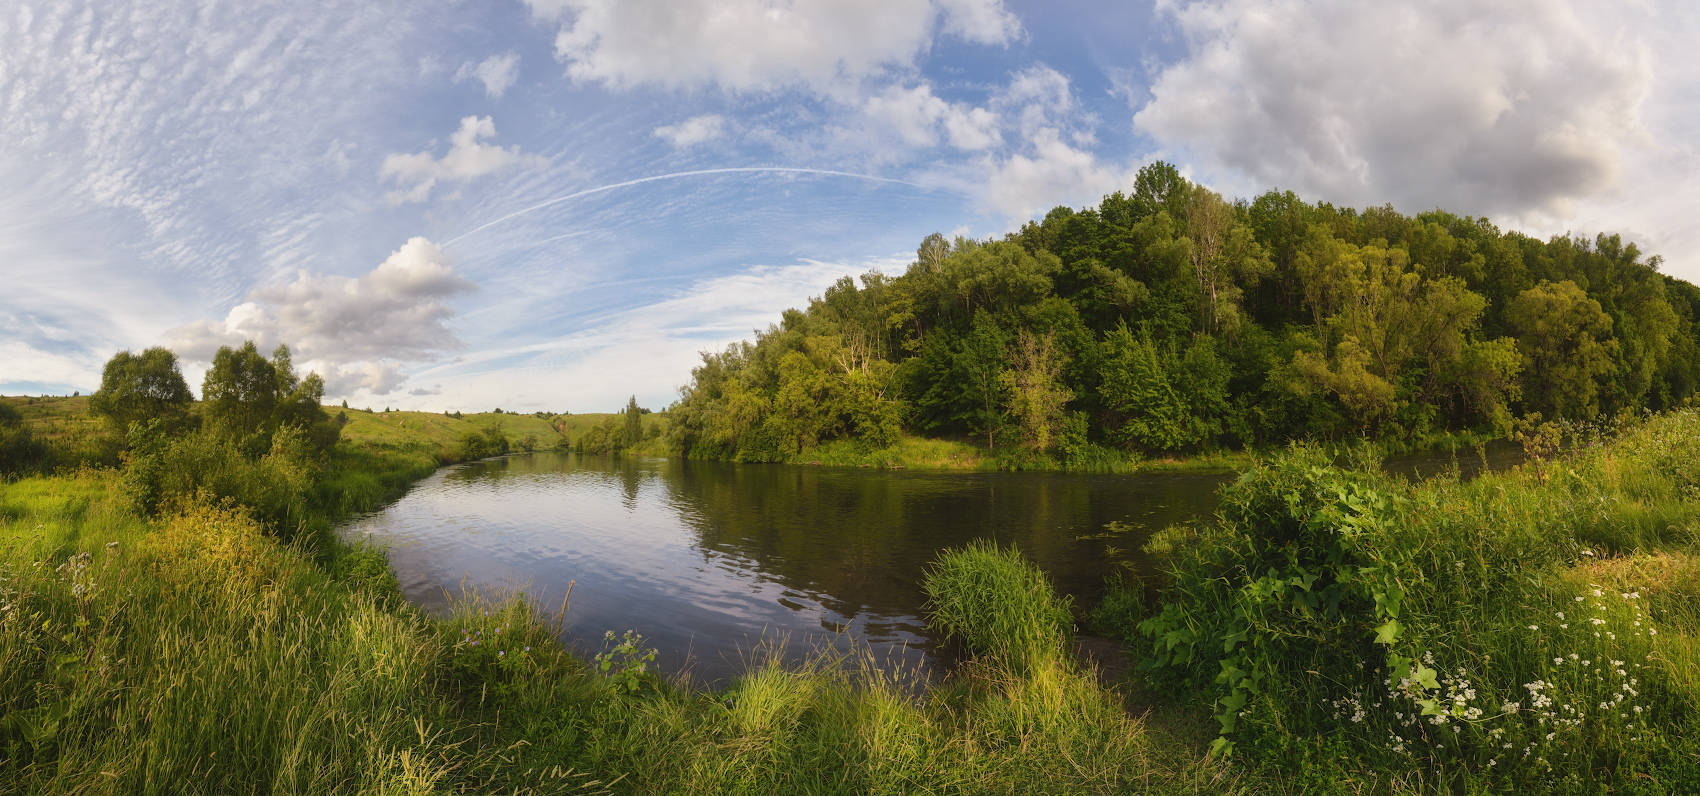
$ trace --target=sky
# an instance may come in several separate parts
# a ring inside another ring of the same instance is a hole
[[[901,273],[926,234],[999,236],[1059,205],[1090,207],[1158,159],[1231,198],[1289,189],[1312,201],[1472,214],[1532,235],[1617,233],[1663,259],[1663,272],[1700,282],[1700,55],[1700,4],[1643,0],[1432,0],[1386,4],[1347,0],[881,0],[145,0],[10,0],[0,5],[0,395],[91,393],[112,353],[164,345],[176,351],[194,391],[220,345],[288,343],[298,369],[323,374],[330,402],[435,411],[614,412],[631,396],[655,410],[671,404],[701,353],[749,337],[847,274]]]

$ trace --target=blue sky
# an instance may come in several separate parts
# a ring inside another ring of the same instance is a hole
[[[1700,59],[1700,11],[1675,2],[1245,0],[1027,3],[990,0],[491,0],[380,2],[97,2],[14,0],[0,6],[0,394],[91,392],[112,352],[167,344],[179,352],[194,388],[216,346],[246,339],[287,344],[350,405],[438,410],[610,411],[634,393],[645,406],[666,406],[702,351],[748,336],[845,274],[902,270],[926,233],[999,235],[1059,204],[1089,206],[1159,157],[1230,197],[1290,188],[1311,199],[1479,214],[1535,235],[1616,231],[1665,258],[1665,272],[1700,281]]]

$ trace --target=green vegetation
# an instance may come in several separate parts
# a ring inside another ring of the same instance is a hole
[[[981,466],[1118,470],[1145,458],[1210,455],[1223,450],[1276,450],[1294,439],[1340,443],[1369,438],[1388,450],[1425,447],[1452,436],[1505,436],[1518,416],[1576,420],[1680,406],[1700,386],[1700,287],[1658,274],[1659,257],[1648,259],[1618,237],[1534,239],[1439,210],[1408,217],[1386,207],[1358,211],[1273,192],[1233,203],[1185,180],[1167,163],[1142,169],[1131,194],[1108,195],[1096,209],[1058,209],[1000,240],[926,238],[905,274],[846,278],[751,341],[706,354],[670,414],[666,445],[673,455],[746,461],[825,462],[822,447],[834,447],[833,459],[878,463],[909,434],[970,442]]]
[[[1093,618],[1136,645],[1154,688],[1214,714],[1221,727],[1213,751],[1246,760],[1290,792],[1617,793],[1671,794],[1700,792],[1700,571],[1700,470],[1692,454],[1700,444],[1700,412],[1688,408],[1604,431],[1571,428],[1574,456],[1536,459],[1515,472],[1407,484],[1372,469],[1338,469],[1313,448],[1300,446],[1248,471],[1227,490],[1215,526],[1172,529],[1153,538],[1146,549],[1168,561],[1152,610],[1134,581],[1119,582]]]
[[[231,365],[207,380],[223,405],[164,402],[157,417],[140,413],[117,443],[108,398],[0,401],[0,431],[23,456],[0,487],[0,793],[484,793],[1424,793],[1683,794],[1700,784],[1700,458],[1700,410],[1621,416],[1612,425],[1508,423],[1534,457],[1516,472],[1408,483],[1379,473],[1377,446],[1358,446],[1347,469],[1305,443],[1252,466],[1226,491],[1216,523],[1165,529],[1144,545],[1165,568],[1119,579],[1088,621],[1132,645],[1139,671],[1109,688],[1075,659],[1072,608],[1018,551],[980,543],[942,554],[925,578],[930,620],[965,656],[948,678],[925,684],[859,657],[820,656],[787,668],[773,646],[753,652],[747,675],[717,692],[657,678],[639,635],[613,636],[590,664],[555,644],[555,618],[525,594],[471,595],[437,618],[406,605],[380,551],[348,546],[329,532],[337,519],[373,508],[440,464],[474,453],[594,438],[661,446],[681,416],[628,411],[606,416],[328,412],[304,401],[315,378],[294,379],[286,355],[227,349]],[[1013,339],[1023,370],[995,381],[1021,397],[1011,444],[889,438],[883,448],[843,438],[796,452],[926,462],[996,454],[1011,463],[1050,455],[1023,442],[1063,399],[1044,340],[1018,329]],[[1119,325],[1109,347],[1126,347],[1129,393],[1191,401],[1147,388],[1166,354]],[[123,449],[114,469],[81,452]]]
[[[370,508],[396,483],[429,472],[435,461],[380,455],[346,440],[306,470],[295,511],[264,521],[269,462],[221,450],[199,480],[222,482],[223,499],[205,489],[160,500],[157,517],[141,512],[133,473],[95,470],[11,481],[0,492],[0,793],[915,793],[1106,792],[1155,781],[1167,792],[1216,792],[1233,777],[1177,742],[1155,742],[1119,701],[1066,656],[1067,611],[1038,572],[1008,551],[973,550],[944,562],[928,588],[941,610],[937,621],[978,651],[999,650],[994,633],[1013,631],[1035,651],[1020,668],[986,653],[950,682],[931,689],[860,659],[818,658],[798,669],[781,666],[776,649],[757,651],[748,675],[721,692],[695,691],[654,677],[639,636],[613,637],[592,666],[575,659],[555,643],[553,621],[523,595],[473,596],[444,617],[429,617],[402,602],[381,553],[346,546],[315,530],[336,516]],[[1004,579],[1026,588],[1006,596],[996,591]],[[300,438],[285,425],[274,437]]]

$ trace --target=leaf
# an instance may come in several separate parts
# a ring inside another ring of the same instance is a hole
[[[1375,643],[1380,644],[1389,644],[1398,639],[1403,629],[1397,619],[1389,619],[1387,622],[1375,628],[1376,635]]]
[[[1210,744],[1209,753],[1212,757],[1219,756],[1226,758],[1232,755],[1234,747],[1234,743],[1224,737],[1219,737]]]

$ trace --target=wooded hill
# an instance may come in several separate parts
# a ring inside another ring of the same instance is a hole
[[[1230,202],[1159,162],[1140,170],[1131,193],[1107,195],[1096,209],[1060,208],[997,241],[927,236],[905,274],[845,277],[802,310],[786,310],[779,324],[721,352],[706,352],[673,409],[669,442],[674,453],[698,457],[777,462],[830,439],[850,439],[885,448],[903,432],[974,439],[993,449],[1078,460],[1113,449],[1147,454],[1278,445],[1295,438],[1366,438],[1398,446],[1419,446],[1449,432],[1504,434],[1517,416],[1575,420],[1677,406],[1695,395],[1700,288],[1657,272],[1660,263],[1614,235],[1537,239],[1439,209],[1407,217],[1389,206],[1358,211],[1279,192]]]

